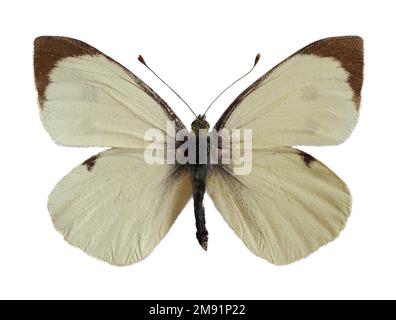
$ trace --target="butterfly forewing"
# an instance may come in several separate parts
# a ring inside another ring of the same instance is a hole
[[[167,121],[174,121],[178,130],[185,128],[181,121],[166,103],[149,87],[131,72],[124,67],[96,49],[78,40],[62,37],[40,37],[35,40],[34,49],[34,64],[35,76],[42,122],[53,139],[59,144],[71,146],[103,146],[129,148],[144,148],[148,145],[144,140],[144,133],[151,128],[157,128],[166,133]]]
[[[363,78],[363,41],[358,36],[330,38],[318,41],[298,51],[293,55],[282,62],[247,88],[230,106],[215,125],[215,129],[219,130],[223,128],[234,129],[243,129],[247,128],[253,130],[253,146],[259,148],[269,146],[322,145],[334,145],[342,142],[349,137],[357,121],[360,102],[360,96]]]

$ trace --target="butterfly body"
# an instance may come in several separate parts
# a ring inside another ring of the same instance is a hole
[[[210,156],[209,152],[210,148],[210,141],[208,133],[209,125],[204,116],[199,115],[191,125],[192,132],[195,138],[195,159],[194,163],[190,163],[188,164],[192,180],[192,193],[194,204],[194,211],[196,223],[196,230],[197,228],[196,236],[200,245],[201,245],[204,250],[207,250],[208,242],[208,232],[206,228],[205,211],[203,203],[204,196],[206,191],[206,187],[210,163]],[[203,147],[199,144],[203,143]],[[201,140],[205,138],[205,141]]]

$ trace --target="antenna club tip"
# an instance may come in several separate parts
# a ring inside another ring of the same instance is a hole
[[[259,61],[261,57],[260,53],[258,53],[255,58],[254,66],[256,66]]]
[[[138,58],[139,61],[143,64],[147,66],[147,65],[142,55],[139,55]]]

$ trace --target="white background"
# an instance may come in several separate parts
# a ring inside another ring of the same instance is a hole
[[[0,6],[1,57],[0,61],[1,101],[1,129],[0,274],[0,298],[88,298],[175,299],[205,298],[210,299],[341,298],[396,298],[396,230],[395,189],[396,167],[395,42],[394,1],[308,1],[114,1],[35,1],[3,1]],[[365,78],[360,121],[351,138],[341,146],[304,149],[324,162],[348,183],[354,198],[353,212],[346,229],[338,239],[306,259],[286,267],[276,267],[254,256],[233,233],[213,206],[209,198],[205,199],[210,237],[209,250],[206,254],[196,242],[192,203],[187,206],[168,235],[146,260],[130,267],[116,268],[91,258],[67,244],[52,226],[46,207],[47,195],[59,179],[75,166],[98,150],[59,147],[52,142],[40,122],[33,79],[32,62],[33,39],[40,35],[63,35],[78,38],[98,48],[129,68],[156,90],[189,126],[193,118],[186,107],[178,100],[135,59],[139,54],[188,101],[197,112],[202,112],[221,90],[250,67],[257,52],[261,52],[262,59],[253,74],[233,88],[213,106],[208,118],[212,125],[238,93],[272,66],[307,44],[324,37],[357,33],[365,39]]]

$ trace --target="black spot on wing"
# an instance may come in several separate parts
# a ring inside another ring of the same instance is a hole
[[[81,164],[86,166],[88,171],[91,171],[95,165],[96,161],[99,157],[99,153],[98,155],[95,155],[89,158]]]
[[[316,159],[310,155],[302,151],[298,150],[298,154],[301,158],[307,167],[311,167],[312,163],[317,160]]]

